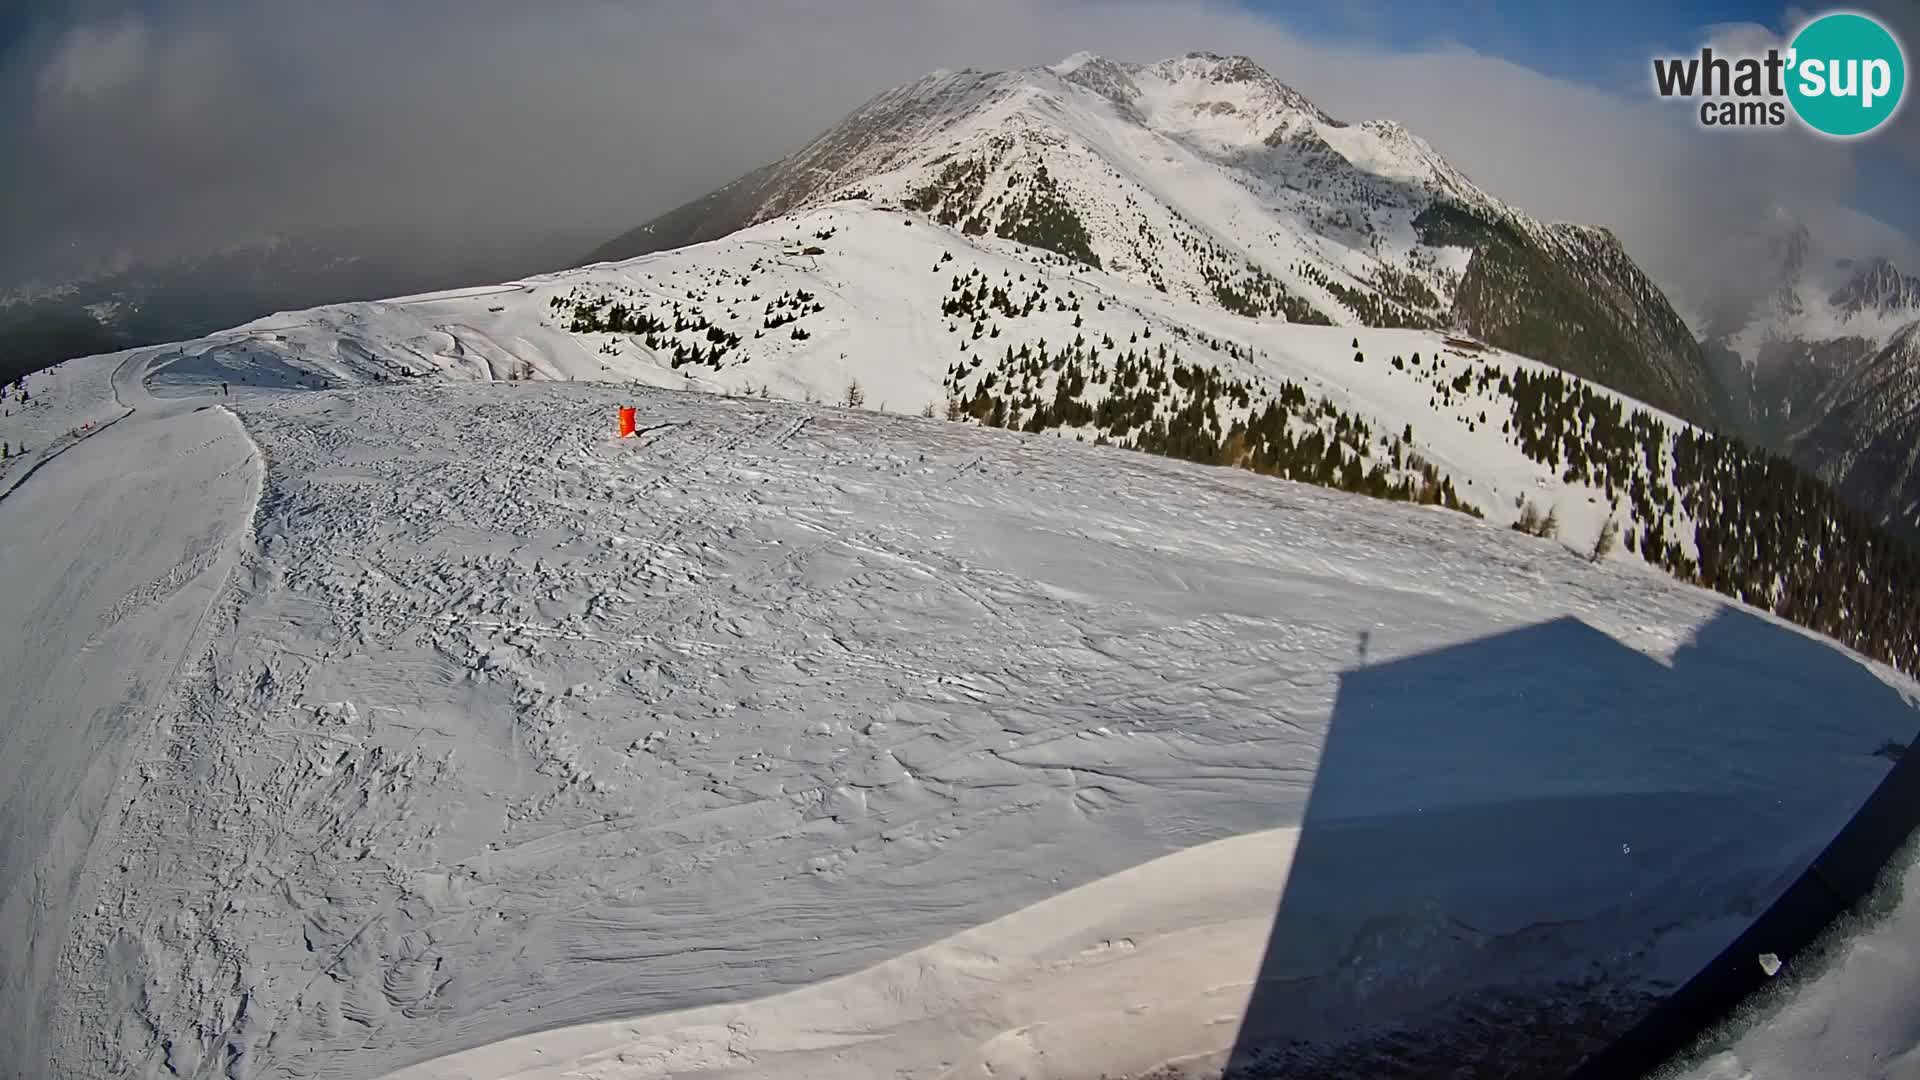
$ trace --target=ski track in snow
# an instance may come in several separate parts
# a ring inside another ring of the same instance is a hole
[[[127,384],[135,395],[144,392],[137,384],[144,368],[137,354],[114,360],[91,358],[67,362],[27,377],[30,398],[23,402],[9,393],[0,422],[0,435],[7,443],[9,453],[0,463],[0,500],[23,484],[33,473],[82,440],[104,430],[130,413],[132,404],[120,395],[121,384]]]
[[[233,402],[267,465],[248,532],[258,458],[224,413],[188,399],[143,404],[133,419],[79,445],[0,506],[8,609],[36,613],[7,668],[55,672],[45,700],[99,701],[106,712],[80,740],[53,740],[71,716],[16,698],[8,820],[61,824],[40,851],[6,849],[8,943],[27,941],[29,983],[10,957],[8,996],[41,1004],[16,1061],[50,1057],[55,1075],[365,1078],[528,1032],[763,997],[856,972],[1109,875],[1208,841],[1301,825],[1343,674],[1570,614],[1642,653],[1668,658],[1725,605],[1631,564],[1591,566],[1561,547],[1443,511],[1389,504],[1122,451],[902,417],[587,384],[415,385],[337,393],[244,393]],[[1913,728],[1911,709],[1822,719],[1817,688],[1716,655],[1716,671],[1778,690],[1780,713],[1763,721],[1660,705],[1668,751],[1593,781],[1604,792],[1710,792],[1790,758],[1816,778],[1791,795],[1804,835],[1761,827],[1745,844],[1712,849],[1716,886],[1746,895],[1805,860],[1885,771],[1866,751]],[[1593,916],[1597,936],[1698,915],[1699,879],[1622,915],[1588,875],[1544,871],[1507,930]],[[1592,678],[1581,703],[1596,716],[1646,711],[1639,689]],[[611,439],[614,404],[638,404],[640,438]],[[1258,949],[1261,921],[1246,919],[1221,949]],[[1620,826],[1651,851],[1660,832],[1644,820]],[[85,779],[64,819],[53,799]],[[1729,772],[1728,745],[1757,748]]]
[[[59,446],[59,460],[12,488],[0,508],[0,604],[13,626],[0,643],[0,669],[8,672],[8,723],[0,729],[0,837],[1,1013],[13,1018],[0,1033],[0,1062],[22,1070],[42,1052],[36,1045],[56,1007],[51,991],[74,904],[92,890],[81,874],[113,858],[101,829],[113,786],[153,713],[166,703],[189,641],[226,580],[262,472],[255,448],[230,412],[196,406],[157,407],[140,395],[139,366],[110,357],[78,362],[53,387],[35,377],[54,414],[144,409],[139,423],[113,424]]]

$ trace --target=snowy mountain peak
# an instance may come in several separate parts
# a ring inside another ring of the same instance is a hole
[[[1240,116],[1254,122],[1267,121],[1267,127],[1284,114],[1300,114],[1319,124],[1334,124],[1332,119],[1298,91],[1280,81],[1246,56],[1224,56],[1206,52],[1198,52],[1140,67],[1133,73],[1136,80],[1159,91],[1158,96],[1169,108],[1183,108],[1211,116]]]
[[[1900,269],[1920,262],[1920,252],[1882,223],[1844,211],[1774,209],[1765,241],[1745,263],[1755,288],[1749,298],[1734,297],[1703,323],[1704,337],[1728,400],[1726,411],[1750,440],[1791,456],[1800,466],[1825,478],[1852,505],[1908,536],[1920,536],[1920,475],[1912,452],[1920,433],[1920,278]]]
[[[1768,284],[1756,303],[1744,310],[1737,308],[1707,323],[1705,336],[1727,348],[1749,369],[1761,364],[1763,351],[1782,344],[1827,342],[1845,338],[1859,341],[1862,354],[1884,346],[1896,330],[1920,316],[1920,278],[1902,271],[1891,259],[1881,256],[1860,260],[1839,256],[1834,243],[1797,221],[1783,220],[1758,265],[1755,279]]]
[[[1074,53],[1055,64],[1050,66],[1050,70],[1064,78],[1091,64],[1111,63],[1095,52],[1083,50]]]
[[[1881,257],[1870,260],[1840,289],[1829,298],[1833,305],[1850,315],[1866,312],[1882,315],[1920,315],[1920,278],[1902,272],[1888,259]]]
[[[1425,141],[1392,120],[1343,125],[1248,57],[1200,52],[1140,65],[1080,51],[1055,64],[1001,73],[964,72],[928,78],[882,93],[797,153],[619,238],[596,253],[595,261],[615,261],[726,236],[748,226],[855,198],[959,233],[975,245],[1080,268],[1244,318],[1302,323],[1462,330],[1596,377],[1606,371],[1615,388],[1677,413],[1704,418],[1712,394],[1697,343],[1646,276],[1603,233],[1542,223],[1481,190]]]
[[[1307,98],[1278,80],[1248,57],[1199,52],[1150,64],[1122,63],[1091,52],[1079,52],[1043,70],[1069,84],[1092,92],[1118,106],[1124,117],[1162,130],[1209,135],[1240,145],[1252,145],[1292,115],[1319,124],[1338,125]]]
[[[1082,52],[1075,55],[1050,69],[1066,82],[1088,90],[1114,103],[1127,115],[1138,118],[1132,106],[1141,96],[1141,90],[1132,77],[1137,67],[1119,63],[1095,54]]]
[[[1251,85],[1286,95],[1293,99],[1294,106],[1305,111],[1318,111],[1310,102],[1277,79],[1256,62],[1243,55],[1224,55],[1198,50],[1178,58],[1169,59],[1151,65],[1150,69],[1163,78],[1194,78],[1219,85]]]

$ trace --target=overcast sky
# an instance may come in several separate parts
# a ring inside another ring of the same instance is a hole
[[[1775,131],[1714,136],[1697,129],[1686,106],[1652,99],[1647,72],[1651,50],[1689,51],[1708,40],[1752,40],[1791,29],[1803,13],[1731,0],[1669,5],[1633,0],[1575,18],[1531,4],[1355,2],[1336,19],[1275,4],[1221,0],[404,0],[6,0],[0,11],[0,138],[9,150],[0,177],[0,250],[15,264],[52,265],[52,252],[209,248],[245,232],[325,225],[427,221],[470,231],[615,233],[792,149],[872,94],[938,67],[1000,68],[1049,62],[1082,48],[1142,61],[1199,49],[1250,55],[1341,119],[1399,119],[1494,193],[1544,217],[1612,226],[1656,276],[1676,285],[1738,275],[1754,224],[1773,205],[1850,207],[1920,232],[1920,109],[1907,108],[1893,130],[1854,145]],[[1860,247],[1901,248],[1902,234],[1853,217]],[[1920,41],[1920,20],[1909,0],[1878,10]]]

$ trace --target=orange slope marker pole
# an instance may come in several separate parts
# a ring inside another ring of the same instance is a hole
[[[635,435],[636,429],[636,409],[632,407],[620,407],[618,413],[618,437],[625,438]]]

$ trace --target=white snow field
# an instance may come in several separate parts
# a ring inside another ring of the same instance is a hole
[[[316,392],[198,344],[70,364],[134,408],[0,498],[4,921],[0,933],[6,1076],[266,1077],[1129,1076],[1174,1060],[1213,1065],[1272,1043],[1346,1044],[1385,1031],[1449,1038],[1458,1003],[1490,996],[1606,1014],[1587,1031],[1552,1030],[1562,1048],[1605,1037],[1719,950],[1832,836],[1889,768],[1875,751],[1916,731],[1915,686],[1828,643],[1627,562],[1590,563],[1566,547],[1463,516],[1063,440],[859,411],[592,383],[401,383]],[[256,375],[224,403],[195,358]],[[612,438],[617,405],[638,406],[640,437]]]

